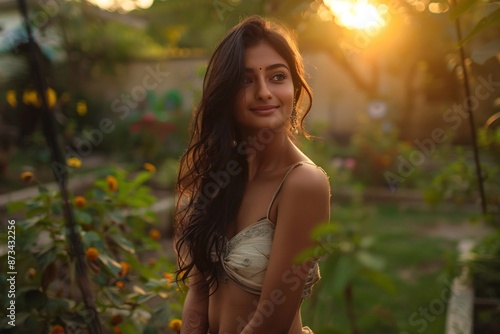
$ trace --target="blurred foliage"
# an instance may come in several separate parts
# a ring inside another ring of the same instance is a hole
[[[132,176],[124,170],[116,170],[105,178],[96,180],[95,186],[81,195],[71,197],[77,229],[83,244],[83,254],[87,268],[92,284],[91,289],[94,293],[94,303],[103,328],[124,333],[155,333],[166,328],[168,319],[180,318],[184,295],[180,294],[174,281],[175,259],[166,257],[160,243],[162,237],[155,215],[150,208],[156,200],[147,184],[154,171],[154,165],[148,165],[146,171],[139,171]],[[18,288],[16,296],[16,330],[8,333],[46,333],[56,325],[63,326],[69,334],[86,327],[87,314],[76,284],[75,260],[69,252],[70,247],[63,217],[62,200],[58,191],[50,191],[39,183],[39,194],[27,200],[9,203],[8,208],[10,215],[22,213],[24,218],[18,220],[2,233],[6,241],[8,232],[14,228],[16,237],[15,254],[15,269],[9,270],[18,272],[17,280]],[[4,314],[9,300],[4,293],[1,301]],[[23,173],[22,178],[28,181],[36,177],[31,173]],[[1,255],[2,260],[7,263],[7,251],[13,249],[9,246]],[[6,331],[8,318],[3,316],[1,327]],[[2,275],[2,291],[6,291],[5,287],[7,275]]]
[[[355,177],[365,184],[373,186],[389,186],[393,189],[393,186],[386,174],[389,171],[396,171],[401,163],[409,154],[413,149],[412,145],[399,139],[399,131],[390,116],[385,116],[378,118],[373,118],[366,114],[362,114],[359,118],[358,127],[356,133],[352,136],[351,143],[356,160]],[[414,168],[414,171],[399,184],[399,186],[410,187],[415,186],[417,181],[422,175],[419,168]]]
[[[484,300],[497,301],[500,296],[500,230],[498,229],[490,235],[486,237],[473,248],[469,258],[465,264],[470,270],[469,274],[473,277],[474,291],[476,299]],[[483,305],[479,302],[475,309],[475,315],[474,330],[479,333],[496,332],[500,331],[500,309],[495,304],[487,305]]]
[[[339,191],[349,191],[348,199],[343,200],[347,203],[332,208],[331,222],[326,223],[321,225],[312,232],[311,238],[318,242],[320,246],[306,250],[299,257],[298,261],[314,258],[322,257],[321,268],[322,279],[329,284],[320,284],[315,293],[322,293],[326,296],[343,296],[347,311],[346,316],[349,320],[352,333],[357,332],[359,324],[355,314],[353,280],[361,280],[374,285],[391,295],[395,293],[395,287],[390,277],[384,273],[385,259],[377,255],[371,248],[375,240],[373,236],[364,233],[363,225],[369,217],[369,213],[363,199],[363,183],[353,177],[353,171],[360,161],[345,154],[339,146],[324,139],[320,134],[324,132],[324,124],[318,123],[312,126],[311,132],[312,136],[311,140],[302,139],[300,147],[306,155],[325,170],[329,177],[335,203],[339,200],[338,195]],[[325,317],[322,323],[328,323]],[[325,305],[320,306],[323,310]],[[334,333],[328,331],[324,333]]]
[[[430,205],[437,206],[446,200],[450,200],[459,205],[469,202],[474,202],[479,205],[478,183],[477,173],[473,158],[465,152],[464,147],[453,147],[441,148],[446,151],[444,154],[447,158],[445,163],[434,176],[429,186],[425,189],[424,198]],[[481,153],[480,157],[483,176],[483,185],[486,198],[486,203],[488,211],[482,218],[496,228],[500,228],[500,166],[498,163],[500,140],[500,128],[494,129],[478,129],[478,144]],[[475,219],[480,218],[476,215]]]
[[[134,22],[117,14],[108,15],[83,1],[79,2],[73,1],[66,1],[59,4],[57,15],[53,16],[45,28],[55,29],[62,42],[61,46],[67,59],[61,64],[69,66],[67,75],[78,77],[79,81],[92,75],[98,75],[102,72],[113,72],[118,64],[126,62],[141,56],[145,51],[160,47],[141,27],[134,26]],[[67,81],[74,87],[78,87],[78,82]]]

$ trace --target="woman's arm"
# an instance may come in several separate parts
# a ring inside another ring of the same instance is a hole
[[[190,283],[187,284],[189,289],[185,301],[183,309],[181,334],[206,334],[209,328],[208,317],[208,289],[200,287],[200,284],[196,284],[197,280],[201,278],[201,276],[194,267],[192,271],[197,273],[190,277]]]
[[[296,257],[304,250],[315,245],[310,236],[314,227],[329,220],[330,208],[330,191],[328,179],[321,170],[314,166],[302,165],[301,167],[294,169],[287,179],[281,191],[277,208],[278,212],[275,232],[268,266],[260,299],[255,313],[241,334],[273,334],[288,333],[302,301],[301,295],[311,266],[316,259],[307,259],[301,263],[295,263]]]

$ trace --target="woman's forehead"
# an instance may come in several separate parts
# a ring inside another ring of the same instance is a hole
[[[245,49],[244,58],[244,64],[246,68],[254,70],[263,70],[268,69],[274,65],[279,64],[284,64],[289,70],[289,65],[285,59],[268,43],[263,41],[253,46],[249,47]]]

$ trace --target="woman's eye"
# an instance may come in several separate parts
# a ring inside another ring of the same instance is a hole
[[[252,83],[252,79],[248,77],[247,77],[243,79],[242,84],[244,85],[248,85]]]
[[[281,81],[285,79],[287,77],[284,74],[280,73],[273,75],[272,80]]]

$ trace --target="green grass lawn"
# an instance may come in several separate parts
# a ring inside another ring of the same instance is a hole
[[[374,240],[369,253],[382,257],[385,261],[383,272],[389,276],[395,288],[394,294],[387,292],[360,276],[353,275],[354,309],[357,325],[361,333],[405,334],[410,333],[444,333],[447,299],[450,295],[449,283],[456,253],[456,247],[458,239],[469,236],[463,232],[474,228],[468,221],[469,213],[456,209],[442,209],[438,210],[407,208],[398,205],[378,204],[364,208],[368,213],[365,219],[356,223],[361,235],[372,235]],[[327,292],[331,281],[324,279],[319,282],[312,298],[303,302],[303,322],[308,325],[317,333],[351,333],[343,293],[332,294]],[[346,216],[336,218],[336,209],[332,207],[332,216],[339,224],[348,223],[340,220]],[[322,271],[327,271],[332,262],[328,259],[321,264]],[[339,207],[339,211],[348,209]]]

